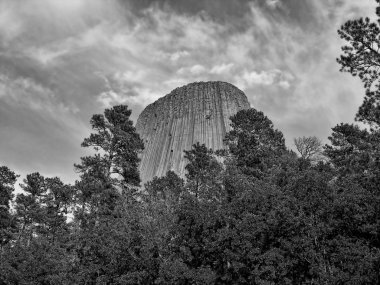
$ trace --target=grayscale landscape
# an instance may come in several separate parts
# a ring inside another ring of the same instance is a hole
[[[380,284],[380,0],[0,0],[0,284],[353,284]]]

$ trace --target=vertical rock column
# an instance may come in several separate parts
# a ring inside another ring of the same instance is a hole
[[[250,107],[248,100],[244,93],[233,85],[223,82],[197,82],[175,89],[169,94],[159,99],[145,108],[137,120],[136,128],[144,142],[145,148],[141,156],[140,171],[141,179],[144,184],[155,176],[163,176],[171,169],[184,179],[185,176],[185,165],[184,150],[189,150],[195,142],[204,143],[207,147],[215,150],[224,148],[223,140],[226,134],[230,129],[230,117],[242,109],[246,109]]]

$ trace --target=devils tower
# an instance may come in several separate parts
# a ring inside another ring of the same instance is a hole
[[[140,171],[141,179],[144,184],[155,176],[164,176],[168,170],[172,170],[184,178],[186,162],[184,158],[184,150],[189,150],[194,143],[198,142],[203,143],[209,148],[216,150],[224,147],[223,140],[226,134],[230,129],[230,122],[229,118],[240,110],[250,108],[246,95],[240,90],[231,84],[224,82],[196,82],[175,89],[171,92],[145,108],[138,118],[136,126],[137,131],[144,142],[145,148],[141,156]]]

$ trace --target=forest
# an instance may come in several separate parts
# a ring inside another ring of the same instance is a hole
[[[327,144],[323,146],[316,137],[305,137],[294,139],[298,154],[287,147],[283,135],[263,112],[253,109],[240,111],[231,118],[231,130],[225,138],[226,150],[212,150],[198,143],[184,153],[187,161],[185,181],[170,171],[166,176],[154,179],[141,187],[138,169],[139,155],[144,146],[130,119],[131,111],[126,105],[118,105],[92,116],[90,123],[93,131],[91,135],[83,140],[82,147],[94,149],[93,155],[85,156],[74,166],[80,177],[73,185],[64,184],[58,177],[45,177],[39,173],[32,173],[26,176],[20,185],[23,192],[14,194],[18,175],[6,166],[0,166],[0,284],[293,284],[380,284],[380,88],[379,81],[380,55],[379,51],[380,33],[379,23],[365,18],[346,22],[337,32],[346,43],[337,61],[343,71],[358,77],[363,81],[364,100],[357,113],[355,124],[341,123],[333,128]],[[380,5],[376,12],[380,18]]]

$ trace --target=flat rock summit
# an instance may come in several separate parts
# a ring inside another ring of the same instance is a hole
[[[191,150],[191,146],[197,142],[204,143],[207,147],[215,150],[224,148],[223,140],[226,134],[230,129],[230,122],[229,118],[240,110],[249,108],[250,105],[245,94],[232,84],[216,81],[218,82],[195,82],[175,89],[165,96],[146,107],[140,115],[136,124],[137,131],[143,140],[145,147],[141,157],[140,174],[143,184],[156,176],[163,176],[171,169],[184,179],[185,176],[185,167],[186,163],[183,150]]]

